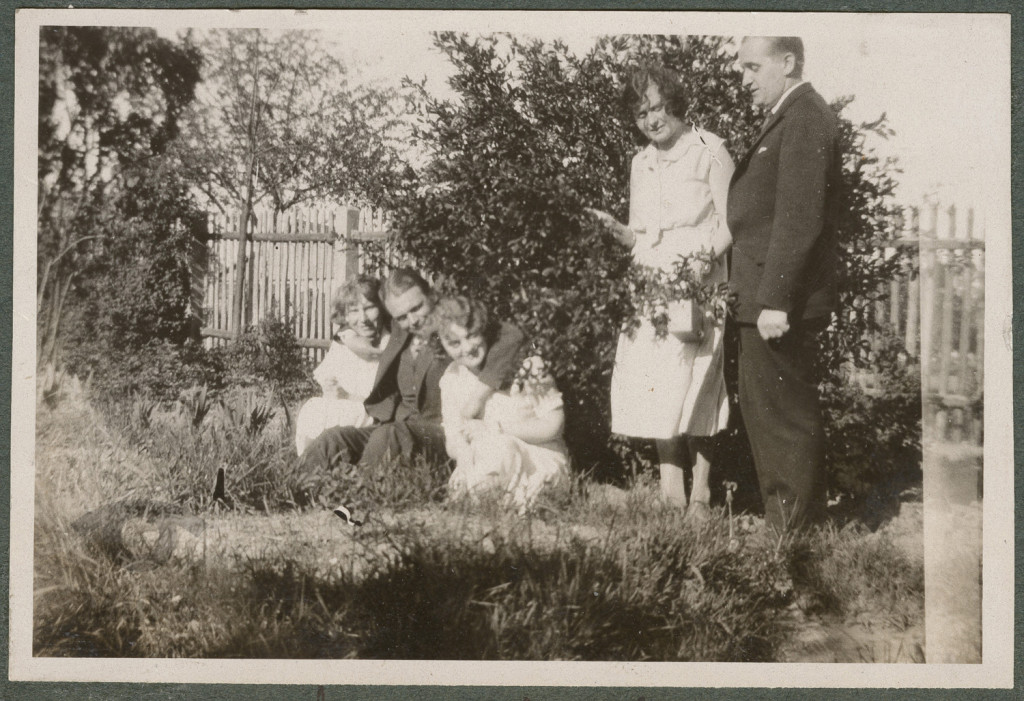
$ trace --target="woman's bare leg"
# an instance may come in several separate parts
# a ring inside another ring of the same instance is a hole
[[[683,463],[688,459],[685,440],[678,438],[656,440],[656,444],[660,469],[660,484],[662,498],[669,503],[685,510],[687,504]]]
[[[688,446],[693,462],[693,481],[690,496],[689,504],[686,515],[687,520],[698,522],[704,522],[710,515],[709,503],[710,499],[710,488],[709,484],[710,466],[710,452],[711,442],[705,438],[691,438],[688,442]]]
[[[709,484],[710,470],[710,441],[706,439],[689,439],[689,447],[693,463],[693,481],[690,496],[690,502],[701,502],[707,505],[710,501],[710,488]]]

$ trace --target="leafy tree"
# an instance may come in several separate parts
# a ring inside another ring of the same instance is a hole
[[[106,207],[108,214],[103,224],[104,247],[101,253],[96,250],[84,266],[77,285],[79,303],[73,305],[68,321],[70,337],[76,344],[94,347],[97,353],[116,348],[132,352],[154,339],[180,345],[192,334],[192,310],[197,302],[192,295],[192,263],[202,255],[204,247],[205,214],[189,204],[188,187],[164,161],[160,166],[149,170],[129,189],[112,196]]]
[[[627,218],[629,162],[640,143],[639,135],[616,101],[628,69],[641,62],[657,60],[681,72],[691,98],[688,119],[724,137],[737,158],[751,142],[761,123],[734,68],[735,50],[724,37],[632,36],[602,38],[586,56],[574,56],[564,44],[499,36],[474,39],[443,32],[435,41],[456,67],[450,83],[458,96],[454,102],[425,98],[429,119],[414,135],[434,156],[396,208],[397,245],[427,270],[441,277],[441,287],[460,290],[484,300],[499,315],[519,321],[542,354],[548,357],[567,401],[567,438],[578,469],[621,472],[619,461],[609,459],[608,392],[617,335],[624,321],[632,316],[627,256],[582,208],[596,207]],[[892,163],[877,161],[864,143],[867,132],[887,133],[884,121],[857,127],[841,117],[845,158],[840,200],[845,213],[840,225],[843,311],[832,332],[825,364],[832,382],[839,382],[845,361],[866,362],[863,342],[873,329],[872,304],[865,303],[901,268],[900,256],[880,256],[878,243],[893,234]],[[834,105],[840,113],[846,101]]]
[[[188,39],[180,43],[165,39],[148,29],[96,27],[43,27],[40,33],[38,199],[38,338],[37,359],[40,365],[59,362],[63,323],[71,307],[98,303],[88,296],[97,289],[92,283],[120,267],[125,247],[136,246],[139,256],[161,255],[148,246],[162,242],[170,224],[190,212],[182,193],[172,187],[162,190],[163,223],[140,237],[138,222],[151,220],[145,210],[133,212],[132,203],[162,188],[150,179],[164,153],[178,132],[178,118],[192,98],[199,78],[199,55]],[[159,306],[148,311],[159,314]]]
[[[205,61],[203,88],[190,112],[178,153],[187,176],[218,206],[229,209],[245,198],[247,187],[252,187],[252,202],[268,201],[277,213],[306,201],[327,198],[381,202],[402,174],[393,134],[405,104],[396,92],[350,83],[347,66],[329,53],[315,32],[300,30],[277,32],[262,29],[210,30],[199,43]],[[246,171],[251,161],[254,165],[250,181]]]
[[[349,84],[346,67],[326,51],[314,32],[300,30],[279,32],[256,29],[211,30],[200,43],[205,58],[204,87],[190,116],[178,153],[183,173],[221,209],[236,207],[241,212],[238,236],[246,241],[253,203],[268,200],[276,223],[277,214],[305,201],[328,198],[343,201],[359,200],[380,203],[398,180],[400,163],[389,137],[402,106],[394,92]],[[244,275],[236,276],[233,315],[236,339],[243,333]],[[239,246],[237,270],[245,270],[245,246]]]

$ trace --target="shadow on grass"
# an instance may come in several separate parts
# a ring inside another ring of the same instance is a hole
[[[747,567],[727,556],[705,558],[705,549],[683,541],[646,537],[642,541],[616,543],[612,548],[574,540],[548,552],[513,542],[498,542],[484,548],[422,540],[408,541],[390,563],[361,582],[326,583],[294,566],[276,567],[271,563],[252,563],[244,600],[279,602],[273,618],[290,623],[273,641],[266,636],[256,646],[248,635],[234,636],[221,648],[208,651],[209,656],[267,656],[297,658],[339,658],[501,660],[667,660],[770,661],[776,644],[771,625],[785,601],[766,579],[771,568]],[[266,618],[265,609],[243,612],[242,619]]]

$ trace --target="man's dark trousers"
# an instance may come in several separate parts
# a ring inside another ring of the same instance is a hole
[[[301,469],[323,474],[335,464],[343,462],[358,464],[362,467],[384,464],[389,460],[422,454],[429,460],[444,459],[446,455],[443,429],[439,423],[411,418],[406,420],[381,424],[363,428],[347,427],[334,427],[326,430],[306,448],[300,459]]]
[[[780,531],[820,520],[825,499],[824,475],[820,467],[824,463],[825,440],[815,369],[820,351],[819,338],[828,321],[823,319],[798,323],[779,339],[764,340],[755,325],[743,324],[739,326],[739,401],[758,472],[759,485],[768,523]]]

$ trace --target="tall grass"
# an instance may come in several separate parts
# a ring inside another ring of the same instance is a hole
[[[850,618],[865,614],[872,614],[897,630],[905,630],[923,621],[924,575],[922,563],[909,556],[884,533],[868,534],[845,533],[834,527],[827,527],[806,536],[793,550],[793,573],[801,588],[810,593],[807,603],[810,609]]]
[[[136,447],[150,465],[150,476],[156,489],[194,513],[210,507],[218,470],[223,470],[231,503],[239,509],[268,511],[300,505],[309,501],[309,486],[295,468],[295,457],[285,411],[271,394],[264,395],[252,389],[224,393],[214,398],[203,386],[183,394],[177,402],[163,407],[140,397],[128,406],[108,404],[103,412],[103,418],[112,429]]]
[[[287,420],[278,405],[255,393],[214,398],[198,389],[171,407],[136,399],[130,405],[100,414],[79,398],[39,412],[37,441],[35,655],[447,659],[772,661],[780,648],[785,610],[798,600],[837,616],[878,609],[889,611],[894,625],[910,626],[920,620],[921,583],[917,567],[887,540],[834,529],[782,539],[770,538],[749,519],[731,524],[723,514],[701,527],[685,523],[677,511],[660,505],[655,486],[641,482],[617,502],[594,497],[582,479],[569,496],[543,502],[527,517],[508,514],[493,504],[442,503],[447,466],[422,461],[362,471],[343,465],[329,475],[296,475]],[[302,525],[333,518],[323,511],[296,512],[294,538],[310,540],[233,558],[208,559],[205,550],[188,558],[142,558],[118,541],[126,519],[155,519],[177,511],[203,514],[206,519],[247,519],[239,530],[260,530],[269,520],[252,512],[277,512],[336,499],[374,516],[362,531],[341,525],[304,535]],[[235,513],[217,515],[209,510],[217,468],[223,468]],[[360,567],[345,560],[359,555]]]
[[[785,567],[781,560],[766,568],[750,567],[709,538],[702,545],[694,532],[585,541],[564,532],[554,543],[495,537],[485,543],[411,529],[389,535],[392,554],[361,575],[340,567],[335,577],[324,577],[312,564],[279,556],[248,559],[232,577],[225,569],[167,563],[138,571],[122,567],[102,553],[86,553],[83,541],[45,544],[63,555],[45,558],[50,578],[64,578],[60,598],[41,597],[37,611],[36,654],[75,655],[346,657],[403,659],[728,660],[770,660],[778,641],[772,625],[786,599],[771,583]]]

